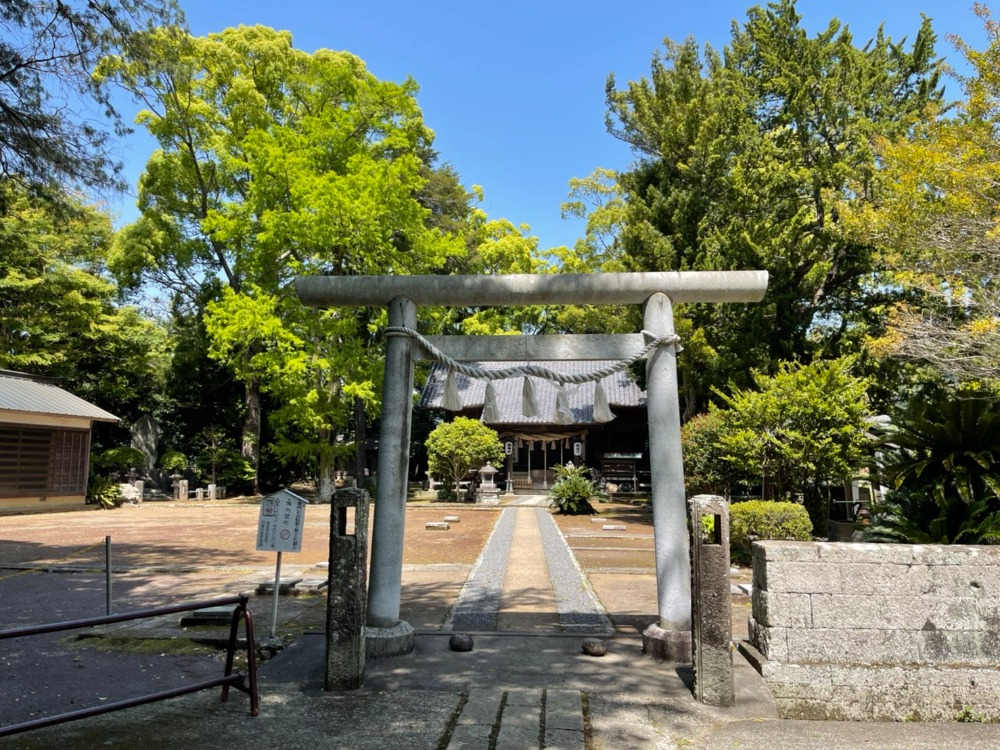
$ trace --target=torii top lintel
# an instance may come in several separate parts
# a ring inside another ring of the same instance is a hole
[[[675,303],[706,302],[760,302],[767,290],[768,272],[754,271],[709,271],[582,274],[406,276],[310,276],[297,278],[295,282],[299,298],[306,305],[316,307],[351,306],[388,306],[393,299],[404,297],[419,306],[508,306],[542,304],[640,304],[656,293],[663,293]]]

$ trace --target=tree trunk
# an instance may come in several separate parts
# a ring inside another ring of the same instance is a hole
[[[319,473],[317,487],[317,501],[321,503],[332,503],[335,486],[334,473],[335,464],[332,452],[324,449],[320,454]],[[321,430],[319,438],[324,447],[329,447],[330,435],[330,430]]]
[[[245,382],[245,399],[246,413],[244,424],[241,451],[243,458],[250,462],[253,474],[252,481],[252,490],[255,495],[260,495],[259,470],[259,450],[261,426],[261,402],[260,381],[258,377],[252,376]]]
[[[353,406],[355,442],[355,461],[354,476],[358,487],[364,487],[365,483],[366,453],[366,427],[367,423],[364,402],[359,398],[355,396]]]

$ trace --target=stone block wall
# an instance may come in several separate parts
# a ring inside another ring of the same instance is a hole
[[[896,720],[949,721],[964,711],[1000,722],[1000,547],[789,542],[766,542],[754,544],[752,613],[749,625],[751,644],[763,655],[762,671],[784,718],[891,721]]]

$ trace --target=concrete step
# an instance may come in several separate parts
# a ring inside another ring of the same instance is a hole
[[[485,689],[470,691],[448,740],[447,750],[483,750],[492,747],[498,750],[528,750],[532,748],[546,748],[550,750],[583,750],[585,746],[583,699],[581,692],[573,690],[537,689],[509,690]]]

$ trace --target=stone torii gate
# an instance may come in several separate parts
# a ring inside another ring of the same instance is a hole
[[[316,307],[349,306],[387,306],[389,327],[417,330],[417,306],[474,306],[643,304],[645,334],[609,335],[503,336],[451,336],[427,337],[434,346],[455,360],[605,360],[632,357],[648,344],[647,334],[664,341],[647,356],[647,396],[658,611],[658,620],[643,632],[644,652],[662,660],[691,662],[691,599],[689,542],[681,444],[673,313],[673,303],[714,302],[759,302],[767,291],[768,273],[763,271],[726,271],[482,276],[449,276],[299,277],[295,284],[302,303]],[[366,632],[368,654],[376,658],[407,654],[413,649],[414,629],[399,617],[406,496],[415,360],[430,356],[412,337],[396,335],[387,339]]]

